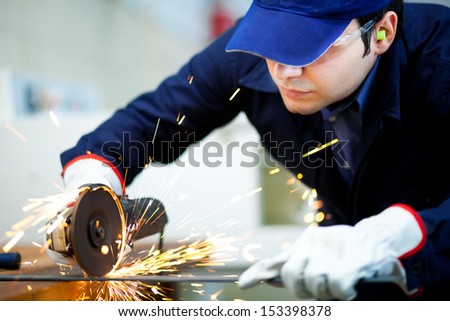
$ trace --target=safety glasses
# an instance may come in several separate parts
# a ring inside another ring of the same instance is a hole
[[[356,39],[361,36],[365,34],[375,25],[375,21],[374,20],[370,20],[365,24],[357,30],[347,35],[337,38],[335,42],[331,45],[334,46],[342,46],[346,45],[347,46],[351,44]]]

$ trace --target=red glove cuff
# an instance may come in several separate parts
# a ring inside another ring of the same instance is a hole
[[[109,161],[102,157],[98,155],[89,153],[89,154],[82,155],[75,158],[68,162],[64,167],[62,171],[61,176],[64,177],[65,170],[71,165],[77,161],[84,159],[95,159],[100,161],[104,163],[110,167],[116,175],[120,183],[122,191],[122,195],[125,195],[125,183],[123,178],[121,174],[115,165]]]
[[[402,208],[406,210],[413,216],[417,223],[422,233],[422,239],[418,245],[409,251],[403,254],[399,259],[404,259],[415,254],[421,250],[424,246],[426,242],[427,238],[427,233],[425,225],[423,221],[418,212],[408,205],[402,203],[398,203],[391,206],[389,207],[398,207]]]

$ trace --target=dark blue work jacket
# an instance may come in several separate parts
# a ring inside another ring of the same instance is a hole
[[[450,9],[435,5],[405,4],[404,34],[380,58],[366,101],[367,105],[362,107],[362,135],[356,155],[358,164],[350,188],[345,185],[337,166],[333,166],[332,146],[307,157],[302,157],[302,153],[328,141],[321,113],[305,116],[288,112],[269,74],[264,59],[244,53],[226,53],[224,49],[233,31],[228,32],[190,60],[178,73],[162,82],[156,90],[142,94],[89,134],[83,136],[74,148],[61,154],[62,166],[79,157],[86,157],[87,150],[114,164],[129,184],[150,159],[165,163],[173,161],[192,143],[200,140],[213,130],[226,124],[243,111],[259,133],[267,150],[295,174],[303,173],[303,182],[317,189],[328,210],[333,216],[333,222],[353,224],[366,217],[379,213],[394,203],[405,203],[417,210],[425,223],[428,235],[425,245],[419,252],[402,261],[407,272],[408,287],[412,289],[421,287],[425,290],[417,298],[426,299],[450,298],[450,160],[448,153],[450,142]],[[390,299],[385,290],[381,299]],[[238,95],[229,100],[239,87]],[[181,123],[180,116],[186,117]]]

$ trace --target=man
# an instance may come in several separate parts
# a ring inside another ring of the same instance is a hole
[[[201,139],[214,129],[227,123],[243,110],[258,131],[267,150],[295,174],[301,173],[306,184],[316,189],[332,215],[334,226],[309,227],[288,250],[275,257],[263,259],[241,275],[240,284],[244,289],[264,281],[278,280],[300,298],[327,299],[393,299],[398,298],[439,299],[450,298],[450,170],[444,155],[450,136],[450,10],[444,6],[420,4],[404,4],[397,0],[283,0],[254,0],[246,16],[232,29],[196,56],[175,75],[167,79],[154,91],[139,96],[91,133],[82,137],[75,147],[62,154],[63,175],[67,188],[75,188],[86,183],[105,183],[120,193],[149,161],[172,162],[192,143]],[[370,287],[368,279],[394,279],[398,291],[392,296],[392,284]],[[307,151],[330,142],[335,137],[340,142],[308,156]],[[178,122],[178,115],[186,115],[184,122]],[[130,139],[123,140],[124,131],[131,135]],[[240,92],[230,100],[238,87]]]

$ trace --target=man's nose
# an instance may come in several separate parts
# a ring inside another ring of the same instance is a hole
[[[295,66],[291,66],[278,63],[276,63],[274,67],[274,73],[276,77],[280,80],[284,81],[289,78],[293,78],[301,76],[303,72],[303,67]]]

